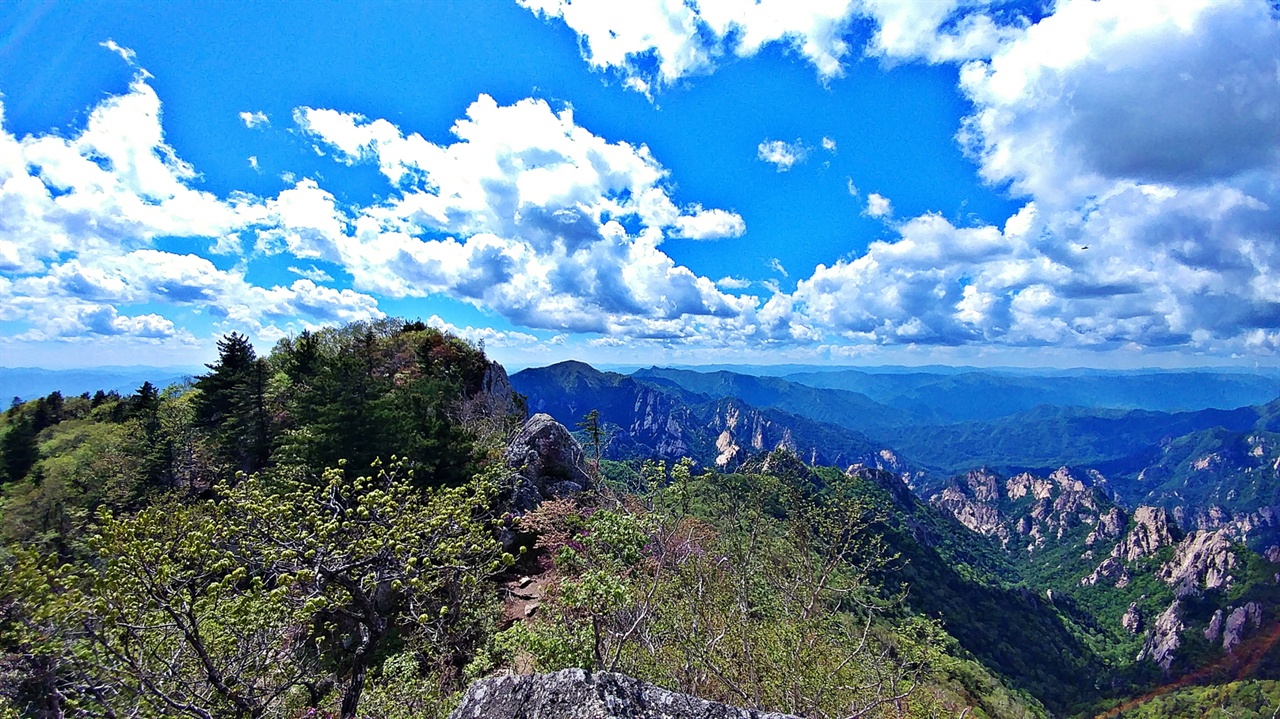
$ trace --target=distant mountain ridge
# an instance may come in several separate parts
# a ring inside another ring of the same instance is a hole
[[[0,367],[0,396],[6,403],[16,396],[25,401],[57,391],[69,396],[98,390],[118,392],[122,394],[131,393],[148,380],[161,389],[205,372],[207,368],[191,366],[151,367],[147,366],[121,366],[78,369],[51,370],[31,367]]]
[[[845,468],[854,464],[900,473],[912,471],[913,465],[884,444],[874,441],[861,432],[769,407],[762,408],[738,397],[698,393],[658,377],[653,381],[610,372],[601,372],[582,362],[568,361],[546,367],[522,370],[511,377],[512,386],[527,397],[530,411],[547,413],[568,426],[576,426],[587,412],[598,409],[607,437],[604,453],[611,460],[653,456],[668,459],[689,456],[708,466],[733,468],[753,455],[783,446],[810,463]]]

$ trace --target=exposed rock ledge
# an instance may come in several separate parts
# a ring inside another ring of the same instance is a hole
[[[797,719],[787,715],[737,708],[662,689],[627,676],[613,673],[592,673],[579,669],[567,669],[551,674],[506,676],[480,680],[471,685],[449,719]]]

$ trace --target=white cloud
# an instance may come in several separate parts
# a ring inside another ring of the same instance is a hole
[[[129,48],[121,46],[112,39],[105,40],[98,45],[116,54],[128,64],[132,66],[136,65],[136,52]]]
[[[779,140],[766,140],[758,144],[758,159],[775,165],[778,172],[788,171],[793,165],[804,162],[808,154],[808,150],[799,139],[792,144]]]
[[[425,322],[429,326],[476,343],[483,343],[486,348],[519,348],[525,350],[545,350],[551,341],[544,342],[534,335],[517,331],[504,331],[486,327],[477,328],[472,326],[461,327],[448,322],[434,314]]]
[[[330,274],[314,265],[304,268],[293,266],[288,267],[288,271],[299,276],[317,283],[326,282],[332,282],[333,278]]]
[[[705,210],[698,204],[689,209],[693,214],[683,215],[676,220],[672,236],[697,240],[705,240],[738,237],[744,233],[746,228],[745,222],[738,214],[719,209]]]
[[[858,187],[853,182],[852,178],[848,177],[846,179],[846,188],[849,195],[855,197],[859,196],[860,192]]]
[[[752,282],[746,279],[732,276],[725,276],[716,281],[716,285],[722,289],[729,290],[740,290],[745,289],[751,286]]]
[[[775,257],[770,259],[767,264],[771,269],[785,277],[789,277],[789,275],[782,263],[780,259]]]
[[[237,114],[247,128],[251,129],[265,126],[269,126],[270,122],[269,118],[264,111],[243,111]]]
[[[829,137],[825,136],[821,139],[821,145],[825,151],[834,153],[837,149],[837,144],[835,140]]]
[[[854,0],[760,0],[748,3],[735,0],[703,0],[697,4],[676,0],[637,0],[625,3],[596,0],[517,0],[522,6],[544,17],[561,19],[581,37],[583,57],[593,68],[615,70],[623,76],[627,86],[648,94],[687,76],[711,72],[723,56],[751,57],[767,44],[782,43],[813,65],[821,79],[842,76],[844,59],[851,50],[844,38],[855,8]]]
[[[250,156],[248,159],[248,163],[253,170],[260,173],[261,170],[257,156]]]
[[[185,342],[194,338],[165,314],[185,308],[209,314],[241,330],[303,317],[327,324],[381,316],[372,297],[349,290],[337,291],[301,279],[286,287],[259,287],[245,280],[243,268],[223,271],[201,256],[152,250],[151,242],[159,236],[206,239],[216,251],[238,254],[240,233],[269,231],[269,225],[287,219],[279,198],[265,202],[239,192],[226,199],[191,188],[198,174],[164,142],[159,99],[140,71],[126,94],[105,99],[89,113],[82,130],[70,135],[31,135],[20,140],[0,129],[0,276],[7,320],[22,323],[29,329],[16,336],[32,341],[75,339],[79,335]],[[130,306],[145,306],[146,310],[129,312]]]
[[[752,300],[721,293],[712,282],[677,264],[658,247],[669,236],[699,239],[740,235],[745,226],[738,214],[696,205],[679,208],[667,193],[666,172],[645,147],[607,141],[576,125],[571,108],[555,112],[546,102],[529,99],[504,107],[483,94],[452,129],[458,142],[438,146],[416,134],[406,135],[390,123],[332,111],[300,108],[295,115],[303,129],[341,162],[373,162],[399,191],[388,202],[358,210],[348,218],[318,186],[298,187],[313,203],[297,222],[282,221],[279,241],[289,252],[340,262],[352,274],[358,289],[395,296],[423,296],[442,292],[499,313],[512,322],[528,327],[587,332],[687,335],[695,326],[737,317]],[[305,221],[312,231],[292,239],[286,232]],[[621,220],[632,220],[636,229],[628,230]]]
[[[934,63],[960,61],[989,57],[1005,43],[1018,36],[1025,21],[1015,14],[1007,23],[999,22],[984,11],[987,1],[967,2],[963,0],[862,0],[861,12],[871,19],[876,27],[866,49],[867,54],[892,62],[921,59]]]
[[[792,311],[806,322],[854,344],[993,345],[1143,350],[1169,347],[1217,354],[1274,352],[1280,294],[1280,254],[1274,239],[1280,236],[1280,25],[1260,3],[1162,4],[1065,0],[1043,21],[1003,43],[989,62],[974,61],[963,68],[961,88],[976,105],[960,136],[984,177],[1030,199],[1003,227],[956,227],[935,214],[914,218],[895,226],[899,239],[874,243],[862,257],[820,268],[797,286]],[[868,214],[875,214],[877,194],[868,196]]]
[[[867,205],[864,212],[867,216],[878,218],[887,218],[892,216],[893,211],[891,201],[887,198],[877,193],[870,193],[867,197]],[[851,194],[856,194],[856,192],[851,192]]]

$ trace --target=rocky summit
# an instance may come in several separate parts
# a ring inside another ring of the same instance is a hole
[[[521,511],[532,509],[546,499],[563,497],[587,489],[591,484],[591,479],[585,469],[582,449],[565,427],[546,414],[535,414],[527,420],[507,447],[504,456],[507,466],[516,472],[514,508]]]
[[[581,669],[567,669],[555,673],[534,675],[510,675],[476,681],[466,692],[450,719],[796,719],[788,715],[738,708],[663,689],[621,674],[602,672],[591,673]]]

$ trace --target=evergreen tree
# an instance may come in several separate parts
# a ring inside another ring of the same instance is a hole
[[[265,405],[266,365],[264,361],[258,358],[247,337],[233,332],[218,342],[219,358],[217,363],[208,366],[211,372],[198,378],[195,386],[201,393],[195,405],[195,418],[197,425],[209,430],[213,436],[221,457],[231,470],[250,473],[265,466],[270,456],[270,433]]]

